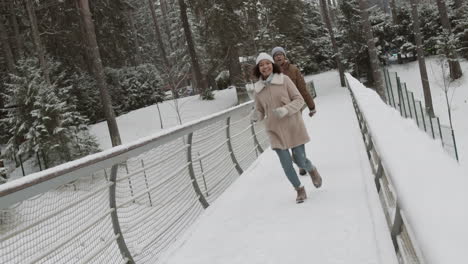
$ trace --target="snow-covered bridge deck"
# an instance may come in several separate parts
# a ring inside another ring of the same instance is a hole
[[[295,204],[295,192],[286,179],[275,154],[268,148],[265,132],[261,124],[252,125],[248,117],[252,103],[246,103],[188,123],[184,125],[4,184],[0,186],[0,263],[211,263],[324,263],[397,263],[397,253],[399,263],[463,263],[468,257],[465,247],[468,238],[466,202],[468,195],[465,190],[468,182],[459,165],[447,155],[438,143],[421,132],[413,121],[402,119],[398,112],[384,104],[378,95],[347,74],[347,79],[353,94],[338,85],[336,73],[330,72],[316,80],[318,113],[312,118],[304,116],[312,141],[305,146],[309,156],[324,178],[324,185],[318,190],[313,187],[309,177],[301,177],[310,198],[303,204]],[[444,188],[440,188],[440,175],[444,175]]]
[[[295,193],[286,178],[275,154],[270,148],[210,206],[190,229],[163,258],[163,263],[173,264],[220,263],[226,264],[241,263],[318,263],[322,264],[329,263],[397,263],[395,254],[386,222],[373,181],[373,177],[348,90],[338,86],[337,76],[330,76],[331,83],[316,83],[319,96],[316,100],[318,112],[312,119],[303,114],[312,141],[306,145],[306,151],[313,164],[317,166],[324,180],[322,188],[316,190],[308,176],[299,176],[306,189],[308,198],[304,204],[295,204]]]

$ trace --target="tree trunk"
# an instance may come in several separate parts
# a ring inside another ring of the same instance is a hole
[[[17,19],[15,9],[14,3],[13,1],[9,1],[10,16],[10,20],[12,24],[14,32],[15,38],[16,47],[17,53],[16,51],[17,56],[17,60],[23,57],[24,53],[24,47],[23,40],[20,33]]]
[[[228,39],[220,39],[223,50],[227,56],[227,68],[228,66],[230,84],[235,86],[238,102],[240,104],[250,100],[248,96],[247,92],[245,88],[245,82],[243,77],[241,65],[239,59],[239,50],[238,45],[241,41],[238,36],[232,36]],[[230,13],[235,13],[238,11],[235,6],[235,1],[225,1],[225,7],[226,11]],[[224,30],[230,30],[228,27]]]
[[[336,24],[336,15],[334,11],[335,10],[332,4],[331,0],[328,0],[328,7],[327,12],[328,10],[328,16],[330,19],[332,26],[335,26]]]
[[[382,0],[382,5],[384,13],[387,14],[389,13],[389,0]]]
[[[129,10],[129,11],[126,12],[130,26],[131,31],[133,36],[133,42],[135,46],[134,64],[136,65],[140,65],[142,62],[140,49],[140,45],[138,37],[138,32],[134,22],[133,16],[133,12]]]
[[[420,24],[417,5],[416,0],[410,0],[412,10],[413,27],[415,38],[417,50],[417,55],[419,66],[424,95],[426,112],[428,113],[430,117],[434,117],[434,113],[431,92],[427,72],[424,53],[423,51],[422,38],[420,30]]]
[[[259,22],[259,18],[258,20],[259,14],[257,8],[249,8],[247,11],[247,18],[249,37],[249,41],[251,44],[251,48],[247,50],[249,54],[257,54],[259,53],[256,39],[257,33],[259,30],[260,23]]]
[[[89,74],[94,75],[94,71],[92,58],[90,48],[90,44],[89,46],[88,39],[86,29],[83,18],[80,13],[80,8],[78,0],[74,3],[76,4],[76,8],[77,14],[80,19],[79,20],[79,26],[80,30],[77,34],[80,41],[80,46],[82,49],[82,56],[84,63],[83,67],[87,67],[86,68]]]
[[[354,70],[357,77],[359,79],[361,75],[361,72],[359,66],[359,58],[355,57],[354,60]]]
[[[389,0],[391,1],[390,4],[392,17],[393,25],[395,25],[399,24],[398,16],[397,15],[398,11],[397,7],[396,0]]]
[[[170,71],[170,65],[164,46],[161,35],[156,13],[154,5],[153,0],[148,0],[149,7],[151,12],[151,15],[153,20],[155,31],[155,36],[157,40],[158,44],[164,64],[168,71]]]
[[[462,75],[462,71],[459,63],[457,59],[457,53],[454,49],[447,54],[448,60],[449,65],[450,75],[453,80],[460,78]],[[439,12],[441,22],[444,29],[451,35],[452,33],[450,23],[448,16],[445,0],[436,0]]]
[[[164,24],[165,25],[164,27],[166,32],[167,38],[169,45],[170,51],[173,51],[174,49],[171,39],[170,22],[170,21],[167,16],[168,12],[167,4],[166,0],[160,0],[161,11],[163,16]]]
[[[106,85],[104,72],[99,49],[98,44],[96,38],[95,29],[91,13],[89,8],[89,4],[88,0],[77,0],[80,10],[81,15],[83,20],[87,37],[87,42],[90,46],[89,48],[90,52],[91,52],[95,78],[100,91],[101,98],[104,114],[106,118],[111,140],[113,146],[121,145],[121,140],[118,127],[116,121],[114,111],[112,107],[111,99]]]
[[[445,4],[444,0],[436,0],[436,1],[438,7],[440,19],[441,23],[445,30],[446,29],[451,30],[450,21],[448,17],[447,9]]]
[[[178,0],[180,8],[180,13],[182,24],[184,31],[189,53],[191,60],[193,71],[195,75],[196,83],[197,87],[195,88],[200,92],[202,99],[208,99],[205,97],[208,90],[207,83],[204,79],[199,65],[191,30],[187,15],[187,7],[184,0]]]
[[[379,94],[383,101],[386,101],[386,97],[384,89],[383,82],[382,74],[380,69],[378,56],[374,41],[373,33],[371,27],[369,19],[368,9],[368,5],[367,0],[359,0],[359,8],[360,6],[362,24],[367,42],[369,56],[373,79],[374,79],[374,85],[377,92]]]
[[[340,83],[342,87],[346,87],[344,72],[344,68],[341,62],[341,57],[336,40],[334,36],[334,32],[332,26],[328,12],[327,4],[325,0],[320,0],[323,18],[324,21],[330,36],[331,41],[334,54],[334,58],[339,72],[340,82]]]
[[[16,74],[15,62],[14,59],[10,44],[9,43],[8,33],[4,24],[3,25],[3,20],[4,20],[2,15],[0,15],[0,38],[2,45],[3,50],[6,60],[8,71],[11,73]]]
[[[44,77],[46,81],[50,86],[51,83],[49,74],[49,70],[46,61],[45,56],[45,52],[41,41],[37,23],[37,18],[35,14],[35,10],[33,5],[32,0],[26,0],[26,6],[31,26],[32,33],[34,44],[35,45],[39,61]]]
[[[246,102],[250,100],[247,93],[241,67],[239,60],[239,53],[238,48],[234,46],[235,44],[228,49],[228,58],[227,58],[229,74],[230,83],[235,86],[237,96],[238,100],[238,104]]]

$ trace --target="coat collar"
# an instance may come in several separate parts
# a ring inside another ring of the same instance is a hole
[[[289,71],[290,63],[287,59],[283,64],[283,65],[280,66],[282,70],[282,73],[287,74]]]
[[[284,82],[284,76],[282,73],[278,74],[277,73],[273,73],[273,79],[271,80],[271,84],[282,85]],[[259,93],[265,86],[261,79],[260,80],[256,82],[255,85],[254,89],[256,93]]]

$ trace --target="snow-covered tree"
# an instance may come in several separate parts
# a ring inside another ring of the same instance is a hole
[[[125,67],[117,69],[106,68],[107,82],[111,85],[110,92],[114,106],[113,107],[118,114],[121,114],[147,106],[151,105],[161,100],[163,94],[160,76],[155,66],[151,64],[143,64],[136,67]]]
[[[458,46],[459,54],[468,60],[468,4],[465,0],[464,2],[459,8],[455,9],[454,16],[452,20],[454,24],[453,33],[456,37],[458,39],[459,47]]]
[[[318,5],[314,3],[302,1],[293,1],[281,2],[268,0],[252,1],[245,1],[242,7],[241,20],[241,27],[244,41],[239,44],[241,52],[245,56],[255,56],[261,51],[269,52],[275,46],[281,46],[286,49],[288,58],[294,63],[298,65],[304,72],[309,73],[328,69],[333,63],[331,58],[332,54],[328,38],[322,22]]]
[[[454,47],[454,49],[449,51],[448,50],[446,55],[449,59],[448,61],[450,70],[450,74],[452,79],[457,79],[461,77],[463,75],[462,70],[460,64],[458,60],[458,53],[456,49],[456,47]],[[446,33],[444,34],[452,34],[452,27],[451,22],[449,18],[449,13],[447,10],[447,6],[445,2],[445,0],[436,0],[439,12],[439,17],[444,30]]]
[[[412,10],[412,14],[414,34],[416,46],[417,57],[420,71],[421,81],[423,89],[424,99],[426,112],[431,118],[434,117],[434,110],[431,90],[426,67],[425,56],[423,48],[423,40],[420,28],[420,23],[418,7],[418,2],[415,0],[410,0]]]
[[[331,3],[330,8],[325,0],[321,0],[320,5],[322,13],[323,20],[326,26],[332,47],[333,52],[333,56],[335,60],[336,66],[338,68],[340,79],[340,83],[342,87],[346,87],[344,72],[344,68],[339,49],[335,36],[335,30],[333,26],[336,20],[336,13],[334,8],[333,10],[333,14],[331,14]]]
[[[193,88],[196,84],[196,89],[200,91],[200,97],[205,100],[210,100],[214,99],[214,95],[209,87],[206,78],[202,74],[198,56],[196,51],[195,46],[192,30],[189,21],[188,17],[187,6],[184,0],[178,0],[180,12],[180,17],[184,31],[185,38],[189,55],[191,59],[191,64],[192,68],[193,76],[195,80],[195,85],[191,84]]]
[[[379,53],[380,58],[383,59],[386,54],[391,52],[395,47],[392,42],[392,39],[394,35],[394,28],[391,19],[390,15],[384,13],[378,9],[374,9],[372,13],[370,13],[370,17],[372,28],[376,42],[375,44],[377,49]]]
[[[74,105],[67,103],[71,86],[63,87],[58,86],[63,80],[55,77],[50,85],[42,75],[37,59],[33,58],[26,58],[19,61],[17,69],[18,75],[11,75],[10,81],[7,85],[6,100],[10,106],[15,106],[8,113],[7,118],[2,122],[6,122],[11,136],[8,141],[6,155],[24,154],[29,155],[40,153],[48,166],[63,162],[72,160],[78,157],[98,151],[96,143],[88,133],[86,124],[88,120],[77,111]],[[49,61],[49,69],[53,72],[59,71],[60,64]],[[62,73],[55,76],[64,76]]]
[[[69,85],[71,85],[70,94],[73,95],[69,98],[74,98],[77,111],[89,119],[90,123],[95,123],[105,118],[102,109],[99,92],[96,82],[93,77],[86,73],[76,71],[71,74],[68,78]]]
[[[308,13],[311,14],[318,9],[310,10],[314,7],[309,4],[306,5],[303,1],[297,0],[282,2],[280,1],[260,0],[262,10],[260,13],[261,17],[259,20],[261,24],[259,28],[260,32],[259,37],[262,49],[268,53],[275,46],[281,46],[286,49],[288,59],[302,68],[305,66],[307,53],[305,43],[306,45],[305,32],[309,35],[313,34],[313,28],[306,32],[305,30],[312,22],[317,22],[316,17],[309,17],[305,16],[306,8]]]
[[[361,21],[358,9],[357,1],[353,0],[351,1],[344,1],[339,5],[340,13],[338,20],[338,31],[336,37],[337,37],[343,58],[343,62],[346,68],[350,68],[355,76],[361,77],[365,72],[369,72],[368,67],[368,62],[369,60],[365,40],[362,33]]]
[[[424,40],[424,49],[426,53],[434,56],[437,52],[436,46],[438,37],[442,32],[442,28],[439,20],[438,19],[438,11],[435,5],[425,3],[419,5],[420,7],[419,11],[420,15],[419,17],[420,19],[421,32]]]
[[[330,39],[321,18],[319,7],[317,4],[305,1],[302,15],[302,19],[304,26],[304,40],[305,56],[300,64],[305,74],[323,71],[334,67],[333,54],[331,47]]]

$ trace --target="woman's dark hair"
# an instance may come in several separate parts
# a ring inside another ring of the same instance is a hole
[[[261,73],[259,69],[259,64],[257,64],[253,69],[253,74],[256,78],[260,78],[261,77]],[[274,63],[271,64],[273,64],[273,68],[272,73],[281,73],[281,67]]]

